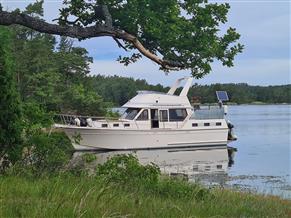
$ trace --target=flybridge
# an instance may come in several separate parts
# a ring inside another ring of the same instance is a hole
[[[175,83],[170,89],[167,93],[160,92],[156,91],[152,91],[144,90],[137,91],[138,94],[153,94],[170,95],[174,95],[175,92],[180,85],[183,80],[187,80],[186,81],[185,85],[179,96],[187,96],[189,90],[192,84],[193,80],[193,78],[191,77],[186,77],[178,79]]]
[[[193,78],[189,77],[185,77],[185,78],[178,79],[168,92],[169,93],[165,93],[153,91],[138,91],[138,95],[131,99],[125,104],[121,107],[128,108],[148,108],[167,107],[171,108],[175,107],[180,108],[191,108],[191,105],[187,97],[188,92],[192,84]],[[180,85],[180,83],[185,80],[186,80],[186,82],[180,94],[178,95],[174,95],[175,92]]]

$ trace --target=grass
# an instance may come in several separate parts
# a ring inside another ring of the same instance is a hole
[[[44,176],[37,178],[22,177],[13,175],[0,177],[0,194],[0,217],[113,217],[273,217],[291,217],[291,201],[283,200],[277,197],[259,195],[237,192],[229,190],[215,189],[208,190],[197,185],[184,182],[165,179],[160,179],[158,186],[154,188],[148,187],[141,184],[127,184],[109,183],[94,176],[80,176],[66,174],[57,176]],[[196,189],[189,195],[178,194],[190,189]]]

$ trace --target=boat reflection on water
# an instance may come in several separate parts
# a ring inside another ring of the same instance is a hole
[[[197,150],[168,150],[164,149],[158,150],[145,150],[127,151],[93,152],[96,157],[95,162],[89,165],[93,168],[98,164],[102,164],[107,160],[115,155],[120,154],[134,154],[139,160],[141,164],[146,164],[153,163],[157,165],[160,169],[163,174],[167,174],[171,176],[176,176],[181,177],[190,181],[198,181],[204,184],[209,185],[224,185],[227,181],[227,171],[230,163],[229,158],[228,150],[224,148],[225,149]],[[89,152],[75,152],[73,159],[78,160],[84,154]]]

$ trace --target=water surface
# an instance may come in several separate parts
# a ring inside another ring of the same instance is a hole
[[[285,198],[291,198],[290,161],[291,152],[290,145],[290,134],[291,136],[290,125],[291,105],[246,105],[244,106],[233,106],[229,107],[229,118],[235,126],[235,131],[239,139],[230,144],[238,148],[238,152],[236,153],[235,162],[228,172],[231,180],[229,183],[230,184],[248,189],[257,190],[258,192],[279,195]]]
[[[278,195],[284,198],[291,198],[290,161],[291,152],[290,145],[290,125],[291,105],[244,105],[240,106],[229,106],[229,110],[228,119],[235,125],[235,134],[238,136],[238,140],[229,144],[229,145],[238,149],[234,158],[234,164],[229,162],[228,154],[225,149],[209,150],[190,150],[184,151],[152,150],[138,151],[134,152],[142,164],[146,164],[152,162],[156,163],[160,168],[162,172],[171,175],[186,175],[190,181],[198,181],[206,185],[216,185],[234,188],[246,191],[255,191],[260,193]],[[102,163],[115,154],[128,153],[128,151],[124,152],[114,152],[96,153],[97,159],[97,163]],[[81,153],[76,153],[75,158],[83,154]]]

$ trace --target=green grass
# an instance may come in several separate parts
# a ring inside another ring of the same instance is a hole
[[[127,184],[120,185],[112,183],[108,183],[95,177],[66,175],[47,177],[43,176],[39,178],[28,178],[17,176],[2,176],[0,179],[1,190],[0,201],[0,217],[112,217],[273,217],[291,217],[291,202],[277,197],[265,196],[236,192],[228,190],[216,189],[207,190],[202,188],[197,185],[191,185],[185,182],[161,179],[158,186],[154,188],[141,185]],[[193,192],[191,196],[180,194],[175,195],[176,192],[188,190],[192,188],[198,190]],[[206,194],[201,195],[201,190],[204,190]]]

